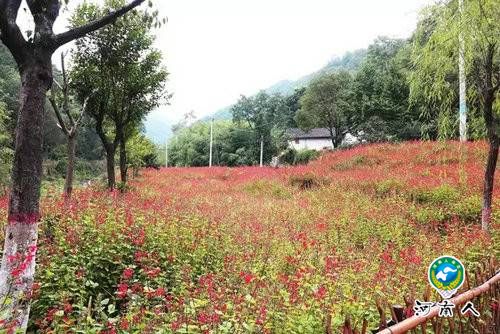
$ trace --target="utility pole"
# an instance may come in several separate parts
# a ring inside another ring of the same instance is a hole
[[[263,136],[261,136],[260,158],[260,167],[263,167],[263,157],[264,143]]]
[[[210,130],[210,145],[209,162],[209,167],[212,167],[212,163],[213,147],[213,118],[211,119]]]
[[[467,142],[467,115],[466,92],[466,85],[465,62],[465,44],[462,32],[463,26],[463,0],[459,0],[460,23],[459,30],[460,28],[459,39],[459,122],[460,142]]]
[[[165,143],[165,159],[166,157],[165,167],[169,168],[168,167],[168,138]]]

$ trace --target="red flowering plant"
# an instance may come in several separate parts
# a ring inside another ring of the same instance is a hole
[[[378,322],[375,299],[401,304],[402,297],[412,291],[421,296],[427,285],[424,271],[432,259],[445,253],[459,257],[470,270],[480,261],[498,253],[499,235],[498,191],[495,192],[492,230],[489,236],[480,230],[480,195],[486,145],[481,143],[415,143],[367,145],[326,154],[309,165],[279,169],[248,167],[238,168],[184,168],[143,171],[141,178],[133,180],[130,192],[111,194],[98,188],[76,189],[70,204],[52,193],[46,193],[43,203],[36,281],[34,286],[30,330],[46,333],[82,332],[91,333],[222,333],[248,332],[277,333],[301,332],[305,333],[324,332],[325,318],[331,318],[332,327],[340,331],[347,315],[355,322],[365,318],[374,329]],[[5,217],[6,201],[0,199],[0,216]],[[15,259],[22,267],[23,259]]]

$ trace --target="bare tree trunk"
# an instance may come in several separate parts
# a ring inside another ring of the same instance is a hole
[[[4,248],[0,273],[0,300],[3,305],[2,314],[8,314],[7,323],[7,328],[14,331],[19,330],[24,333],[27,327],[30,308],[30,298],[34,278],[38,231],[40,190],[42,174],[42,148],[45,95],[52,82],[52,71],[50,55],[39,55],[36,59],[20,66],[21,72],[22,86],[20,96],[20,109],[18,117],[16,132],[16,141],[12,177],[12,188],[10,197],[8,223],[5,229],[5,236]]]
[[[498,158],[499,148],[499,137],[495,135],[489,141],[490,143],[488,157],[485,173],[484,186],[483,193],[482,224],[482,229],[488,232],[491,221],[492,207],[492,202],[494,183],[494,176],[496,168]]]
[[[72,194],[73,186],[74,171],[75,161],[76,135],[71,135],[67,137],[67,153],[68,157],[66,175],[64,190],[64,194],[66,199],[70,199]]]

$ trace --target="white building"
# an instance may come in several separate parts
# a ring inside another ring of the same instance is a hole
[[[299,150],[305,149],[316,150],[333,149],[333,146],[331,138],[330,131],[326,128],[314,128],[306,132],[298,128],[289,128],[287,132],[289,147]],[[358,144],[359,142],[358,138],[348,133],[343,139],[342,145],[347,146]]]
[[[307,132],[297,128],[292,128],[287,130],[287,135],[289,139],[289,147],[293,148],[297,150],[308,149],[314,150],[333,149],[333,146],[330,133],[328,129],[324,128],[314,128]]]

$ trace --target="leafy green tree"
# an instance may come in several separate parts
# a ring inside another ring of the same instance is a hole
[[[458,1],[452,0],[432,6],[424,13],[424,17],[417,33],[418,38],[414,50],[414,63],[415,69],[411,77],[412,99],[424,97],[428,105],[433,107],[426,109],[427,114],[436,109],[439,114],[457,114],[454,101],[459,88],[451,84],[450,77],[456,77],[458,72],[458,51],[459,39],[463,38],[465,47],[464,55],[469,81],[468,97],[478,104],[482,113],[489,143],[489,150],[484,182],[482,218],[482,226],[484,230],[488,230],[491,220],[492,197],[494,181],[494,175],[498,158],[500,121],[499,99],[500,77],[500,47],[498,41],[500,34],[500,25],[497,20],[500,15],[500,7],[497,0],[464,1],[463,11],[459,9]]]
[[[283,98],[280,94],[270,95],[262,91],[252,97],[241,96],[240,100],[231,108],[234,122],[239,126],[246,125],[253,133],[258,150],[250,150],[256,153],[255,161],[259,161],[260,143],[261,139],[264,143],[264,161],[270,161],[272,157],[278,153],[283,147],[279,146],[280,141],[275,139],[283,136],[285,129],[280,125],[280,121],[287,118],[285,117],[287,108],[284,103]]]
[[[291,95],[284,96],[282,99],[283,106],[282,111],[278,116],[278,121],[277,119],[278,126],[282,129],[294,128],[298,127],[296,122],[295,117],[297,113],[300,109],[300,100],[306,91],[306,87],[297,88]]]
[[[419,113],[408,107],[409,87],[406,76],[406,70],[409,64],[408,43],[404,40],[381,37],[369,46],[366,57],[355,76],[355,81],[354,85],[357,114],[358,133],[363,133],[363,139],[370,141],[376,141],[396,139],[414,139],[420,137]]]
[[[21,88],[19,96],[19,114],[17,118],[16,139],[13,161],[8,223],[5,232],[6,236],[0,272],[0,301],[3,306],[1,324],[7,324],[6,332],[26,332],[30,307],[30,303],[26,299],[31,293],[35,269],[35,253],[38,232],[37,225],[40,216],[39,207],[43,154],[42,149],[44,112],[47,92],[52,85],[53,77],[51,57],[58,48],[114,21],[142,3],[145,0],[135,0],[119,9],[108,13],[91,21],[86,21],[70,30],[59,34],[54,33],[53,26],[60,13],[61,6],[69,1],[55,0],[0,0],[0,40],[8,48],[16,62],[21,79]],[[34,31],[25,39],[17,22],[18,14],[23,3],[27,5],[34,23]],[[31,259],[20,277],[13,277],[13,268],[18,268],[19,262],[27,258]],[[13,282],[22,282],[14,285]],[[11,258],[21,259],[16,261]]]
[[[189,166],[208,166],[209,160],[209,149],[210,127],[209,123],[196,122],[191,126],[177,130],[174,138],[168,143],[169,151],[169,166],[176,166],[180,167]],[[221,131],[220,127],[216,126],[214,141],[218,142]]]
[[[353,129],[354,125],[352,122],[354,114],[352,102],[352,91],[353,79],[350,73],[346,71],[341,71],[333,74],[323,76],[313,81],[308,87],[304,95],[300,100],[301,108],[297,114],[296,119],[299,126],[306,130],[317,127],[327,128],[330,132],[333,147],[336,148],[340,146],[345,135]]]
[[[161,103],[164,96],[164,85],[167,75],[161,64],[162,58],[160,52],[152,47],[154,38],[151,32],[154,21],[146,12],[135,11],[114,24],[106,27],[77,41],[73,56],[72,83],[80,98],[82,100],[94,90],[98,90],[100,94],[95,94],[89,101],[89,111],[95,123],[95,129],[101,140],[106,152],[108,183],[110,190],[115,186],[115,152],[120,146],[120,170],[122,183],[127,182],[127,156],[126,143],[140,125],[147,114]],[[107,0],[102,7],[94,4],[84,3],[77,10],[71,21],[74,26],[79,26],[82,21],[88,21],[123,5],[124,0]]]
[[[448,36],[442,44],[434,33],[442,28],[441,16],[446,10],[450,14],[455,11],[454,19],[461,19],[457,15],[457,1],[449,1],[437,6],[432,6],[423,11],[422,19],[418,22],[417,29],[411,39],[411,46],[409,56],[410,62],[408,76],[410,84],[410,109],[415,110],[420,116],[422,137],[430,139],[453,139],[459,136],[459,119],[458,115],[459,101],[458,62],[459,53],[458,44],[458,32],[447,31],[455,37]],[[468,137],[472,139],[486,138],[486,129],[481,109],[481,105],[476,87],[469,84],[467,92],[468,117]],[[436,44],[436,52],[441,53],[446,49],[447,56],[433,60],[429,58],[430,46]],[[466,81],[470,83],[475,81],[475,73],[468,68]]]
[[[132,166],[134,177],[139,175],[139,170],[144,167],[149,168],[159,168],[157,153],[157,146],[142,133],[135,133],[134,135],[130,136],[127,147],[127,151],[128,163],[131,168]]]
[[[214,165],[223,166],[239,166],[254,165],[258,163],[260,144],[256,139],[254,131],[247,126],[240,126],[230,121],[215,121],[214,127],[213,161]],[[168,143],[169,149],[169,166],[207,166],[209,162],[209,151],[210,123],[206,122],[196,122],[192,126],[181,129],[176,134]]]

